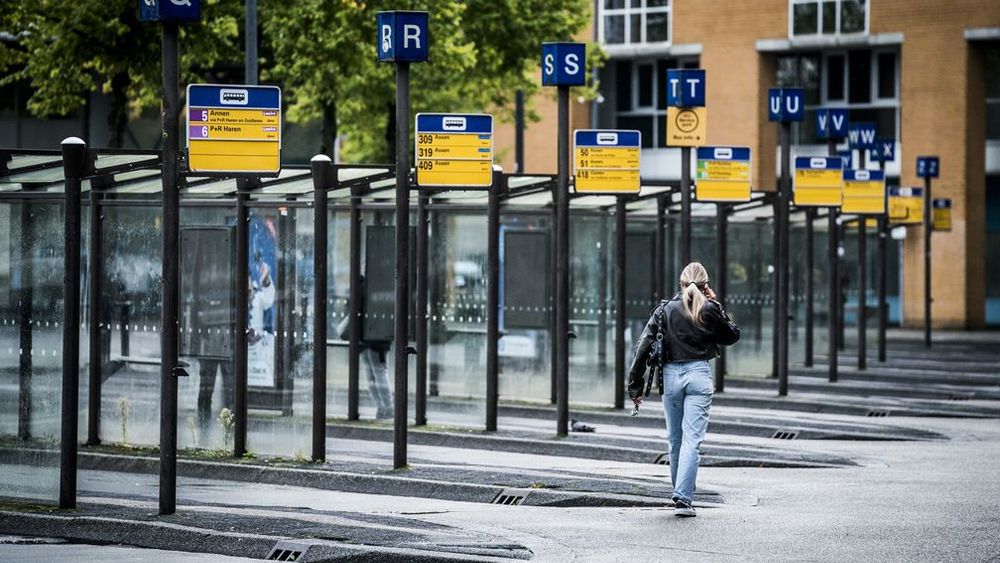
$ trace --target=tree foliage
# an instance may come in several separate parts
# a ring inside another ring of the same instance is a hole
[[[159,26],[139,21],[137,0],[76,0],[69,2],[54,0],[0,2],[0,29],[15,36],[15,41],[0,43],[0,86],[26,80],[33,90],[28,102],[28,111],[39,117],[63,116],[75,112],[85,104],[90,93],[98,90],[110,96],[109,127],[111,131],[111,145],[120,147],[129,111],[136,112],[147,107],[158,107],[161,93],[160,40]],[[239,1],[203,0],[203,21],[182,25],[181,30],[182,82],[203,78],[222,61],[240,61],[242,56],[236,44],[241,23]]]
[[[323,121],[323,152],[332,152],[332,141],[340,133],[347,141],[342,157],[354,161],[386,161],[393,158],[394,65],[376,62],[376,12],[383,10],[427,10],[430,14],[430,62],[411,65],[411,111],[489,111],[510,122],[516,92],[523,89],[529,98],[538,91],[541,42],[573,39],[590,20],[591,0],[469,0],[462,2],[431,0],[259,0],[261,82],[280,85],[290,122]],[[91,91],[109,93],[113,108],[109,120],[114,146],[120,146],[128,112],[160,105],[160,26],[138,22],[138,0],[27,0],[0,3],[0,29],[16,36],[16,41],[0,42],[0,84],[29,80],[33,93],[27,104],[30,112],[39,117],[64,115],[80,109]],[[239,82],[243,73],[225,71],[242,67],[243,2],[239,0],[202,0],[202,21],[181,25],[182,82],[205,80]],[[589,63],[600,64],[600,49],[588,49]],[[594,84],[577,95],[593,96]]]

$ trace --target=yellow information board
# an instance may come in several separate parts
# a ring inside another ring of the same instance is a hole
[[[948,198],[936,198],[932,200],[932,215],[933,231],[952,231],[952,201]]]
[[[187,144],[188,152],[188,169],[193,173],[274,175],[280,171],[281,125],[280,89],[273,86],[232,86],[193,84],[187,88],[188,110]]]
[[[436,114],[422,113],[416,115],[416,130],[415,165],[418,185],[426,187],[488,187],[492,185],[493,144],[493,116],[484,114]]]
[[[917,187],[891,187],[889,191],[888,203],[889,207],[889,219],[891,223],[900,224],[918,224],[922,223],[924,210],[923,195],[923,188]]]
[[[695,196],[698,201],[709,202],[742,202],[749,201],[751,197],[751,153],[749,147],[699,147],[696,152],[697,162],[695,175],[696,187]]]
[[[575,130],[574,135],[574,188],[576,193],[638,193],[640,189],[640,165],[641,135],[639,131],[614,130]]]
[[[841,157],[796,157],[793,188],[794,196],[794,204],[798,206],[821,206],[836,207],[842,205],[843,191],[843,182],[842,161]]]
[[[850,170],[844,170],[843,177],[844,182],[842,212],[856,214],[885,214],[885,197],[884,172],[876,170]]]
[[[668,146],[691,147],[706,145],[707,140],[707,107],[682,107],[668,106],[666,119],[667,131],[666,143]]]

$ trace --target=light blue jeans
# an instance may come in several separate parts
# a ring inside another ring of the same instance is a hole
[[[700,458],[700,447],[707,430],[714,384],[708,362],[704,360],[682,362],[668,362],[663,369],[664,388],[662,398],[669,438],[670,471],[674,498],[678,498],[688,503],[692,502]]]

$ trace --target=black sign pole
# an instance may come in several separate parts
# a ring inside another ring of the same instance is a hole
[[[178,135],[179,115],[179,54],[178,23],[165,20],[162,24],[162,84],[163,108],[161,133],[163,140],[162,163],[162,222],[163,226],[162,261],[160,412],[160,441],[159,510],[161,515],[173,514],[176,509],[177,388],[176,369],[178,360],[179,242]]]
[[[86,165],[86,146],[81,139],[71,137],[62,142],[62,154],[65,178],[64,199],[64,262],[62,356],[62,385],[59,508],[71,509],[76,507],[77,493],[78,417],[80,350],[80,321],[81,185]]]
[[[569,136],[569,86],[561,85],[558,87],[557,192],[557,227],[556,232],[557,244],[555,261],[556,265],[556,340],[557,426],[557,435],[564,436],[568,434],[569,421],[568,406],[569,315],[569,200],[568,187],[569,165],[568,158]]]
[[[778,240],[779,248],[777,269],[778,287],[778,312],[777,319],[779,396],[788,396],[788,364],[789,352],[788,347],[789,303],[789,199],[791,190],[790,159],[791,125],[790,121],[781,121],[780,126],[781,160],[781,177],[778,196],[778,225],[780,236]]]
[[[249,211],[248,207],[250,183],[247,179],[238,179],[237,183],[236,204],[236,258],[234,282],[235,300],[234,370],[233,455],[238,458],[243,456],[247,451],[248,381],[248,333],[250,297],[248,293],[249,257]]]
[[[428,213],[429,195],[422,191],[418,197],[416,239],[416,272],[415,341],[416,352],[415,373],[415,426],[422,426],[427,424],[426,404],[427,396],[428,338],[428,247],[429,241],[428,237],[429,223]]]
[[[806,208],[805,215],[806,226],[805,235],[805,320],[805,344],[804,367],[813,367],[813,354],[814,296],[814,224],[816,213],[815,208]]]
[[[866,296],[867,280],[867,217],[859,214],[858,221],[858,297],[857,312],[858,318],[857,323],[858,337],[857,360],[857,370],[867,370],[867,300]],[[861,148],[859,152],[859,164],[858,169],[863,170],[867,168],[867,149]]]
[[[614,408],[619,409],[624,408],[625,371],[626,353],[625,345],[626,313],[625,269],[627,241],[626,232],[626,196],[620,195],[616,197],[615,218],[616,222],[615,233],[614,284],[615,292],[614,306],[615,316],[615,383]]]
[[[656,225],[656,230],[654,234],[654,302],[658,303],[660,299],[665,299],[669,295],[668,284],[675,282],[666,280],[665,256],[667,247],[673,250],[673,245],[668,245],[666,240],[667,232],[666,216],[667,210],[667,195],[658,195],[656,201],[657,206]],[[674,226],[670,225],[671,234]]]
[[[550,404],[557,404],[558,357],[557,340],[557,324],[556,289],[558,285],[558,273],[556,267],[556,257],[558,253],[557,237],[558,213],[559,215],[558,197],[556,190],[558,186],[558,182],[553,186],[552,195],[552,205],[551,209],[549,250],[550,260],[550,303],[549,328],[550,350]]]
[[[715,291],[721,299],[726,295],[728,282],[728,215],[730,206],[726,203],[718,203],[716,218],[716,274]],[[720,347],[720,354],[715,363],[715,392],[724,392],[724,382],[726,367],[725,347]]]
[[[828,251],[827,255],[829,272],[828,279],[828,378],[830,382],[836,382],[838,378],[838,351],[837,347],[839,296],[839,256],[838,223],[839,207],[830,207],[828,217]],[[828,140],[828,156],[837,156],[836,140]]]
[[[924,341],[925,347],[929,349],[932,345],[931,340],[931,250],[932,219],[931,198],[931,179],[929,173],[924,176],[924,215],[923,219],[924,235]]]
[[[314,193],[314,272],[313,359],[312,460],[317,461],[325,460],[326,447],[327,337],[328,309],[327,304],[328,270],[328,241],[327,190],[334,187],[336,173],[328,156],[324,155],[316,155],[311,159]]]
[[[393,466],[397,469],[407,466],[408,357],[407,353],[408,337],[409,292],[409,126],[409,61],[396,61],[396,135],[395,198],[395,278],[394,329],[395,392]]]
[[[102,363],[101,341],[105,330],[101,320],[103,315],[102,292],[104,274],[103,237],[103,221],[99,190],[96,182],[92,180],[90,195],[90,242],[88,268],[88,274],[90,279],[88,296],[89,308],[88,315],[90,328],[88,337],[89,353],[88,391],[87,446],[100,445],[100,418],[102,387],[101,375]]]
[[[888,217],[887,190],[884,190],[883,199],[883,213],[878,216],[877,264],[878,270],[877,276],[878,310],[878,362],[885,362],[887,357],[886,335],[888,318],[887,301],[887,269]],[[885,165],[884,158],[881,157],[881,149],[880,147],[879,169],[884,173]]]
[[[486,399],[486,416],[485,425],[487,431],[496,431],[498,414],[498,375],[499,367],[498,348],[500,337],[499,317],[500,241],[500,193],[503,189],[505,180],[502,170],[495,168],[492,174],[492,185],[489,189],[488,199],[487,276],[487,312]]]
[[[33,296],[34,292],[34,271],[33,247],[34,233],[31,200],[25,200],[20,205],[19,245],[20,271],[20,287],[18,293],[19,350],[28,351],[33,349],[32,319],[34,310]],[[31,439],[32,398],[33,357],[30,353],[20,353],[18,367],[19,378],[18,437],[21,441]],[[12,224],[11,229],[11,236],[14,230]]]
[[[360,207],[364,187],[352,185],[349,212],[350,217],[349,234],[350,255],[349,260],[349,294],[348,311],[349,319],[348,376],[347,419],[353,421],[359,419],[359,383],[362,324],[364,320],[362,316],[361,257],[361,235],[362,217]]]
[[[680,267],[683,269],[692,261],[691,232],[691,147],[684,145],[681,149],[681,214]]]

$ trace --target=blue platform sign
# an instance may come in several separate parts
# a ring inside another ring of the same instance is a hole
[[[804,90],[800,88],[773,88],[769,89],[768,102],[768,115],[769,121],[778,121],[782,122],[795,121],[802,121],[804,118]]]
[[[871,122],[865,122],[863,123],[850,123],[848,131],[848,144],[851,149],[875,149],[878,147],[877,143],[876,124]]]
[[[585,47],[584,43],[575,43],[562,42],[558,43],[542,43],[542,86],[584,86],[586,76]]]
[[[424,62],[428,60],[429,35],[428,22],[428,13],[417,11],[385,11],[377,13],[378,45],[378,60],[384,62]]]
[[[816,126],[817,136],[821,139],[842,139],[847,136],[848,130],[848,117],[846,109],[838,108],[824,108],[816,110]]]
[[[705,107],[706,91],[706,74],[704,69],[669,69],[667,73],[667,105],[674,107]]]
[[[853,151],[849,150],[844,151],[838,151],[837,154],[842,160],[844,168],[853,168]]]
[[[879,138],[877,141],[877,146],[874,152],[875,159],[884,162],[889,162],[895,160],[895,139],[891,138]]]
[[[140,20],[149,22],[164,21],[196,21],[200,19],[200,0],[140,0],[139,4],[140,10]]]
[[[935,178],[939,177],[939,157],[933,156],[917,156],[917,176],[923,178]]]

